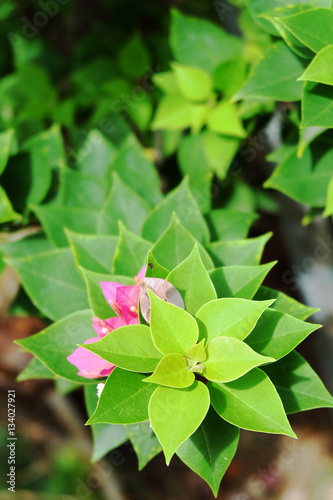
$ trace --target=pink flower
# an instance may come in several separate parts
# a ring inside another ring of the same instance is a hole
[[[86,344],[96,342],[114,330],[123,326],[134,324],[139,324],[138,311],[138,307],[140,288],[139,284],[128,286],[115,282],[100,282],[106,300],[118,315],[114,317],[104,320],[94,316],[92,325],[99,337],[93,337],[83,342]],[[115,366],[97,355],[81,347],[79,347],[66,359],[79,369],[78,375],[87,378],[98,378],[107,376],[111,373]],[[144,267],[135,278],[136,282],[145,275],[146,267]]]

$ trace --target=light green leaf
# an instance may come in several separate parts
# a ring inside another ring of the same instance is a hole
[[[10,129],[8,130],[0,133],[0,176],[4,170],[5,170],[10,153],[11,144],[14,136],[14,129]]]
[[[151,248],[151,243],[139,237],[127,230],[123,224],[119,223],[120,231],[120,237],[113,264],[113,273],[132,277],[138,274],[146,261],[148,253]]]
[[[93,424],[91,428],[93,440],[93,450],[91,459],[93,464],[102,458],[110,451],[116,448],[128,440],[127,428],[122,425],[102,424]],[[85,385],[84,390],[85,402],[87,409],[88,415],[92,415],[96,408],[98,401],[96,386],[94,383],[90,385]]]
[[[107,380],[98,403],[96,410],[87,422],[87,424],[103,423],[120,424],[130,424],[139,422],[143,422],[149,419],[148,412],[148,405],[150,398],[156,387],[154,384],[148,384],[143,382],[144,375],[116,368],[111,373]]]
[[[222,101],[212,110],[208,116],[207,121],[208,128],[212,131],[218,133],[232,136],[242,138],[246,137],[247,134],[237,114],[237,111],[235,105],[227,101]]]
[[[273,233],[268,233],[259,237],[237,240],[215,242],[207,246],[207,250],[212,257],[216,266],[248,265],[250,266],[259,264],[265,246],[267,242],[271,237]]]
[[[327,196],[325,210],[323,215],[325,216],[323,217],[327,217],[333,214],[333,176],[329,182],[327,190]]]
[[[166,277],[167,281],[174,285],[184,300],[185,308],[190,314],[195,315],[199,308],[206,303],[217,298],[215,288],[202,262],[200,255],[198,246],[196,245],[189,256]]]
[[[208,129],[204,131],[203,136],[204,148],[208,163],[220,179],[224,179],[226,177],[228,170],[237,151],[240,143],[240,140],[236,137],[229,136],[227,135],[223,136]]]
[[[196,66],[211,73],[217,65],[225,61],[234,59],[240,55],[242,48],[242,42],[237,38],[228,34],[219,27],[206,20],[193,17],[186,16],[174,8],[171,12],[171,25],[170,46],[175,57],[180,63],[185,65]]]
[[[258,214],[253,214],[227,209],[215,209],[205,216],[207,222],[211,233],[211,241],[220,240],[233,240],[246,238],[248,234],[250,227],[254,221],[258,218]]]
[[[66,231],[74,256],[77,266],[94,272],[103,273],[111,273],[112,264],[115,252],[119,241],[118,237],[102,235],[88,235],[75,233],[70,231]]]
[[[19,214],[15,212],[11,203],[9,199],[6,194],[5,190],[0,186],[0,224],[3,223],[11,221],[19,218],[20,216]]]
[[[261,301],[256,301],[237,298],[222,298],[210,302],[206,304],[197,312],[196,317],[199,328],[199,340],[206,339],[207,343],[221,335],[241,340],[245,339],[253,329],[262,314],[275,300]]]
[[[151,303],[151,334],[155,345],[159,351],[165,355],[176,353],[186,355],[188,350],[197,342],[198,336],[198,325],[192,316],[184,310],[168,302],[163,301],[148,289],[149,296]]]
[[[190,371],[184,356],[176,353],[177,354],[169,354],[162,358],[152,375],[145,379],[144,381],[175,388],[185,388],[190,386],[194,383],[195,379],[194,373]]]
[[[263,368],[275,386],[279,394],[285,409],[286,413],[295,413],[301,411],[317,408],[328,407],[333,408],[333,399],[318,376],[308,363],[296,351],[292,351],[291,353],[273,365],[271,365]]]
[[[333,11],[329,8],[317,8],[298,13],[290,16],[279,18],[279,21],[296,37],[305,45],[315,52],[317,53],[326,46],[332,44],[333,38],[333,32],[332,28],[333,22]],[[329,6],[325,0],[321,5]],[[315,6],[318,6],[317,1]]]
[[[92,234],[96,232],[98,213],[88,209],[84,209],[51,205],[44,205],[40,206],[30,206],[40,221],[45,232],[54,245],[58,247],[66,247],[70,245],[65,231],[65,228],[78,233],[88,234]]]
[[[274,305],[274,309],[290,315],[296,318],[301,320],[305,320],[313,314],[319,310],[319,309],[309,307],[302,304],[296,300],[290,297],[282,292],[271,289],[267,287],[261,286],[258,291],[254,297],[255,300],[262,300],[275,299]]]
[[[230,98],[244,85],[247,75],[247,63],[245,58],[240,58],[225,62],[216,67],[213,76],[214,84],[214,88],[215,88],[221,91],[224,97]]]
[[[39,358],[33,356],[33,358],[18,376],[17,381],[21,382],[21,381],[37,379],[55,379],[56,376],[54,372],[49,369]]]
[[[162,357],[161,353],[155,347],[152,340],[149,327],[142,325],[131,325],[118,328],[96,342],[80,346],[96,354],[107,361],[123,369],[136,372],[148,373],[154,371],[159,362]]]
[[[142,470],[149,461],[155,456],[163,450],[158,440],[151,427],[149,422],[140,422],[142,423],[131,424],[126,426],[128,436],[133,446],[135,452],[138,458],[139,466],[139,470]]]
[[[152,427],[163,448],[167,465],[169,465],[171,458],[179,446],[189,437],[195,432],[205,417],[209,408],[210,402],[209,392],[206,386],[200,382],[196,381],[191,387],[184,389],[177,389],[166,387],[158,387],[153,394],[149,403],[149,419]]]
[[[174,63],[172,66],[174,70],[179,90],[185,98],[191,101],[205,101],[210,97],[213,89],[212,79],[209,73],[199,68],[189,66],[185,66]]]
[[[191,127],[195,131],[199,131],[204,122],[209,109],[206,105],[189,102],[180,94],[168,94],[160,100],[156,114],[152,124],[152,130],[182,130]]]
[[[305,64],[302,60],[292,52],[284,42],[277,42],[269,48],[262,58],[253,69],[244,87],[234,96],[234,100],[254,98],[257,99],[272,99],[278,101],[285,101],[289,102],[301,100],[302,95],[303,83],[296,80],[303,73]]]
[[[156,73],[152,76],[152,80],[156,86],[166,94],[175,94],[179,93],[179,89],[176,76],[174,71],[165,71],[160,73]]]
[[[209,380],[219,382],[229,382],[237,379],[254,368],[263,364],[271,363],[276,360],[270,357],[262,356],[251,349],[244,343],[232,337],[220,336],[210,341],[206,347],[207,357],[204,363],[205,368],[202,374]]]
[[[301,342],[311,333],[321,327],[321,325],[307,323],[276,310],[272,309],[267,309],[263,314],[258,323],[245,342],[258,352],[264,355],[270,356],[279,359],[287,354]]]
[[[140,235],[142,226],[152,207],[132,189],[123,182],[116,173],[113,173],[113,180],[110,194],[105,201],[98,220],[98,234],[118,235],[118,222],[122,221],[127,228],[135,234]]]
[[[142,231],[142,236],[148,240],[155,241],[160,237],[167,228],[170,223],[173,213],[176,213],[180,221],[184,226],[200,243],[205,244],[209,241],[209,232],[205,221],[189,187],[187,178],[175,189],[157,206],[153,210],[144,223]]]
[[[135,284],[134,279],[129,277],[107,274],[96,273],[83,268],[80,268],[86,283],[90,305],[91,308],[96,316],[104,320],[117,315],[110,306],[104,296],[100,283],[104,281],[117,282],[127,286]]]
[[[316,127],[333,128],[333,88],[329,85],[318,84],[311,82],[306,82],[304,89],[302,107],[302,127]]]
[[[91,310],[87,310],[74,313],[58,321],[37,334],[22,340],[15,341],[18,345],[22,346],[33,354],[52,371],[59,376],[77,383],[92,383],[94,380],[85,378],[77,374],[78,369],[66,359],[77,348],[77,344],[85,341],[94,336],[91,319],[93,314]]]
[[[259,266],[229,266],[217,268],[209,273],[210,276],[216,290],[218,298],[222,298],[233,297],[247,299],[252,299],[265,277],[276,263],[274,262]]]
[[[158,262],[164,267],[168,269],[173,269],[181,263],[191,252],[194,246],[198,243],[201,258],[207,270],[212,269],[214,265],[210,257],[206,251],[197,241],[180,223],[175,213],[173,213],[171,221],[167,229],[157,242],[156,242],[151,251]]]
[[[154,257],[152,252],[150,250],[148,257],[147,268],[146,273],[146,277],[150,277],[164,279],[168,276],[169,272],[167,269],[160,265]]]
[[[302,158],[297,158],[296,150],[291,153],[274,172],[270,178],[265,182],[264,187],[277,189],[285,194],[302,203],[305,203],[315,207],[321,207],[325,205],[327,188],[328,183],[332,176],[333,170],[333,150],[322,145],[317,142],[315,145],[305,150]]]
[[[88,299],[84,283],[76,267],[72,253],[70,249],[55,249],[47,252],[17,259],[7,259],[8,264],[12,266],[18,274],[21,280],[23,286],[33,303],[44,315],[53,320],[61,319],[71,313],[85,309],[89,307]]]
[[[217,496],[221,480],[235,454],[237,448],[239,436],[239,429],[227,423],[217,415],[213,408],[210,408],[204,420],[197,430],[178,449],[176,453],[183,462],[191,469],[205,480],[211,488],[215,496]]]
[[[205,360],[207,356],[204,348],[205,340],[205,338],[198,343],[191,347],[188,351],[188,357],[194,362],[200,362],[198,363],[205,361]]]
[[[275,387],[266,374],[259,369],[256,368],[237,380],[226,384],[208,383],[212,406],[221,417],[230,423],[244,429],[258,432],[262,432],[274,434],[284,434],[292,437],[296,437],[290,426],[281,401]]]
[[[323,48],[314,58],[299,79],[309,81],[320,83],[328,85],[333,85],[333,45],[330,45]],[[333,41],[333,30],[332,32],[332,43]]]

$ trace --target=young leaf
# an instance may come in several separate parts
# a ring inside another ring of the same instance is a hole
[[[214,285],[218,298],[223,298],[231,297],[248,299],[252,299],[255,294],[268,273],[277,262],[270,263],[259,266],[229,266],[217,268],[209,273],[211,279]]]
[[[170,223],[173,213],[176,213],[180,221],[188,231],[203,244],[209,242],[209,232],[206,223],[194,198],[192,193],[189,188],[188,179],[186,179],[174,190],[157,206],[153,210],[144,223],[142,231],[142,236],[148,240],[155,241],[162,235]]]
[[[189,256],[167,276],[167,281],[174,285],[181,295],[185,304],[185,308],[190,314],[195,315],[198,310],[206,303],[217,298],[215,290],[212,282],[202,262],[199,251],[198,246],[196,245]]]
[[[290,426],[281,401],[277,392],[273,384],[265,373],[255,367],[253,370],[237,380],[226,384],[208,383],[212,406],[221,417],[230,423],[244,429],[259,432],[263,432],[275,434],[284,434],[292,437],[296,437]]]
[[[172,10],[170,42],[171,49],[175,57],[180,63],[185,65],[196,66],[211,73],[218,64],[225,61],[231,60],[239,56],[242,49],[242,42],[237,38],[228,34],[219,27],[206,20],[185,16],[176,9]]]
[[[152,130],[160,130],[177,131],[192,127],[193,131],[198,132],[204,123],[206,116],[208,113],[209,109],[206,104],[201,104],[189,102],[180,94],[168,94],[160,100],[156,114],[152,124]]]
[[[102,458],[110,451],[116,448],[128,440],[127,428],[122,425],[99,424],[91,425],[91,429],[93,440],[93,450],[91,459],[93,464]],[[88,414],[88,415],[92,415],[97,405],[98,401],[97,392],[95,384],[91,384],[89,385],[85,385],[84,390],[85,402]]]
[[[88,310],[74,313],[62,319],[48,327],[43,331],[25,339],[16,341],[17,344],[27,349],[31,352],[38,358],[51,370],[59,376],[78,383],[92,383],[92,379],[87,379],[77,374],[77,368],[66,359],[76,348],[78,344],[92,337],[94,333],[92,326],[92,311]]]
[[[113,264],[113,273],[128,276],[135,276],[143,266],[147,258],[148,253],[151,248],[151,243],[135,235],[126,229],[121,222],[119,223],[120,231],[120,237]]]
[[[185,98],[191,101],[205,101],[210,97],[213,89],[211,76],[203,70],[195,67],[181,65],[174,63],[172,66],[174,70],[179,90]]]
[[[205,216],[207,222],[210,230],[212,241],[243,239],[247,237],[251,224],[259,217],[255,214],[251,214],[244,212],[239,212],[228,209],[215,209]]]
[[[131,325],[118,328],[95,343],[85,344],[81,346],[113,364],[123,369],[131,371],[146,373],[154,371],[159,362],[162,357],[161,353],[155,347],[152,340],[149,327],[143,325]]]
[[[193,248],[197,243],[195,239],[180,223],[175,213],[174,212],[170,224],[164,233],[156,243],[151,250],[157,261],[163,266],[168,269],[173,269],[186,259],[191,252]],[[200,253],[203,263],[207,270],[214,268],[214,264],[205,249],[198,243]]]
[[[167,465],[169,465],[171,458],[179,446],[189,437],[195,432],[205,417],[209,408],[210,402],[209,392],[206,386],[200,382],[196,381],[191,387],[184,389],[177,389],[166,387],[158,387],[153,394],[149,402],[149,419],[152,427],[163,448]]]
[[[230,241],[221,241],[213,243],[207,246],[208,251],[216,265],[217,266],[248,265],[250,266],[259,264],[265,246],[267,242],[271,237],[273,233],[267,233],[267,234],[254,238],[245,239]]]
[[[23,286],[35,306],[46,316],[53,320],[59,319],[71,313],[88,308],[89,304],[84,283],[76,267],[72,253],[70,249],[55,249],[47,252],[18,259],[6,259],[7,263],[13,267],[20,277]]]
[[[309,81],[320,83],[328,85],[333,85],[333,45],[329,45],[322,49],[314,58],[299,79]],[[332,41],[333,43],[333,36]]]
[[[278,101],[285,101],[289,102],[301,100],[302,95],[303,83],[296,80],[303,73],[305,65],[304,61],[291,51],[285,43],[281,41],[276,43],[269,48],[262,58],[253,69],[251,74],[244,87],[234,96],[233,100],[246,99],[272,99]]]
[[[301,342],[311,333],[322,326],[304,322],[293,317],[273,309],[267,309],[263,314],[258,323],[245,342],[259,353],[279,359],[287,354]]]
[[[71,247],[72,247],[75,260],[78,267],[82,267],[88,270],[98,273],[111,273],[112,264],[113,260],[119,240],[118,237],[102,235],[88,235],[75,233],[70,231],[66,231]]]
[[[231,135],[227,135],[223,136],[219,134],[207,129],[202,134],[204,151],[207,163],[220,179],[224,179],[226,177],[228,170],[239,147],[240,139]]]
[[[210,486],[215,496],[217,496],[221,480],[235,454],[237,448],[239,437],[239,429],[231,425],[222,419],[211,406],[204,420],[196,431],[180,446],[176,452],[180,459],[191,469],[203,478]]]
[[[232,337],[221,336],[216,338],[209,342],[206,348],[207,358],[204,363],[205,368],[202,374],[209,380],[219,382],[229,382],[239,378],[252,369],[263,364],[275,362],[274,358],[262,356],[251,349],[244,343]]]
[[[153,293],[148,290],[149,296],[151,303],[151,334],[155,345],[159,351],[165,355],[169,354],[178,353],[182,355],[186,355],[188,350],[197,342],[198,336],[198,325],[192,316],[184,310],[170,303],[164,301],[159,298]]]
[[[204,348],[205,338],[198,343],[191,347],[188,351],[188,356],[192,361],[197,362],[201,362],[205,361],[207,357],[206,352]]]
[[[151,210],[151,206],[132,189],[123,182],[116,173],[113,173],[113,181],[111,191],[104,204],[98,220],[98,234],[118,235],[118,221],[122,221],[127,228],[135,234],[140,235],[142,226],[147,216]]]
[[[318,309],[309,307],[304,305],[292,298],[282,292],[271,289],[267,287],[261,286],[258,291],[254,297],[255,300],[262,300],[275,299],[274,305],[274,309],[290,315],[300,320],[305,320],[313,314],[318,311]]]
[[[163,450],[158,440],[151,427],[149,422],[140,422],[142,423],[131,424],[126,426],[127,433],[130,440],[133,446],[135,452],[138,458],[139,466],[139,470],[142,470],[149,461],[155,456]]]
[[[196,314],[196,318],[199,328],[199,340],[206,339],[207,343],[221,335],[241,340],[245,339],[255,326],[262,313],[274,302],[273,300],[263,301],[257,301],[234,298],[222,298],[210,302],[204,305]]]
[[[184,356],[180,354],[169,354],[161,359],[153,374],[144,380],[144,381],[175,388],[185,388],[191,386],[194,382],[195,378],[194,373],[190,371]]]
[[[328,407],[333,408],[333,399],[318,376],[308,363],[295,351],[293,351],[282,359],[274,364],[263,368],[275,386],[279,394],[285,409],[286,413],[295,413],[301,411],[317,408]]]
[[[235,105],[227,101],[221,101],[209,114],[207,120],[207,124],[209,129],[213,132],[228,135],[235,137],[243,138],[247,136],[245,129],[244,129],[240,119],[239,119]]]

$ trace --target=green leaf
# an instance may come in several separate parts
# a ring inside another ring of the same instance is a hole
[[[226,384],[208,383],[212,406],[221,417],[230,423],[244,429],[259,432],[263,432],[275,434],[284,434],[292,437],[296,437],[290,426],[281,401],[275,387],[266,374],[259,369],[256,368],[237,380]]]
[[[301,342],[311,333],[321,327],[321,325],[307,323],[279,311],[273,309],[269,309],[264,312],[257,325],[246,340],[246,343],[259,353],[279,359],[287,354]]]
[[[148,373],[154,371],[162,357],[161,353],[155,347],[152,340],[149,327],[142,325],[131,325],[118,328],[98,341],[93,343],[82,345],[81,346],[122,369],[137,372]]]
[[[126,424],[130,424],[145,421],[149,419],[148,412],[148,405],[150,398],[156,387],[154,384],[148,384],[143,382],[144,375],[116,368],[111,373],[107,380],[95,412],[86,423],[90,425],[97,423]]]
[[[139,470],[142,470],[149,461],[155,456],[163,450],[158,440],[151,427],[149,422],[140,422],[142,423],[131,424],[126,426],[128,436],[133,446],[135,452],[138,458],[139,466]]]
[[[158,263],[154,257],[152,252],[150,250],[148,257],[147,268],[146,273],[146,277],[150,277],[164,279],[168,276],[169,272],[169,271]]]
[[[214,109],[209,113],[207,120],[207,124],[209,129],[214,132],[218,133],[232,136],[242,138],[246,137],[247,134],[238,116],[237,111],[235,105],[227,101],[223,101],[218,103]]]
[[[127,428],[122,425],[96,424],[91,426],[93,441],[93,448],[91,460],[94,463],[98,461],[102,458],[110,451],[118,447],[128,440]],[[97,392],[95,384],[85,385],[84,390],[85,402],[87,409],[88,415],[90,415],[94,412],[98,402]]]
[[[211,279],[214,285],[218,298],[224,298],[231,297],[247,299],[252,299],[263,281],[276,262],[274,262],[259,266],[230,266],[217,268],[209,273]]]
[[[293,350],[291,353],[273,365],[271,365],[263,368],[275,386],[283,403],[286,413],[295,413],[301,411],[317,408],[328,407],[333,408],[333,399],[318,376],[305,359]]]
[[[17,381],[21,382],[22,381],[37,379],[54,379],[56,375],[38,358],[34,357],[17,377]]]
[[[196,245],[189,256],[166,277],[167,281],[174,285],[184,300],[185,308],[190,314],[195,315],[198,310],[206,303],[217,298],[214,286],[204,266],[201,259],[198,246]]]
[[[207,246],[207,250],[212,257],[216,266],[222,266],[245,265],[251,266],[259,264],[265,246],[267,242],[271,237],[273,233],[268,233],[259,237],[237,240],[215,242]]]
[[[262,58],[253,69],[244,87],[234,96],[233,100],[246,99],[252,98],[257,99],[272,99],[278,101],[285,101],[289,102],[301,100],[302,95],[303,83],[296,80],[304,71],[304,61],[293,53],[284,42],[277,42],[269,48]]]
[[[242,44],[239,39],[226,33],[219,27],[206,20],[186,16],[174,9],[172,10],[170,44],[173,53],[175,57],[181,64],[199,67],[211,73],[217,65],[222,62],[234,59],[240,55],[242,48]]]
[[[213,76],[214,84],[214,88],[220,90],[225,97],[230,98],[244,85],[247,75],[247,64],[244,58],[240,57],[242,58],[235,59],[231,61],[225,62],[216,67]]]
[[[188,350],[197,342],[198,336],[198,327],[196,322],[192,316],[183,309],[161,299],[149,290],[148,290],[151,306],[151,334],[155,345],[159,351],[165,355],[176,353],[186,355]]]
[[[118,222],[122,221],[127,228],[135,234],[140,235],[143,224],[152,207],[132,189],[125,184],[116,173],[113,173],[113,179],[112,188],[109,195],[106,199],[99,217],[98,224],[98,233],[110,235],[118,235]]]
[[[77,374],[78,369],[66,359],[77,347],[77,344],[86,341],[94,335],[94,331],[91,324],[92,311],[86,310],[69,315],[53,324],[42,331],[30,337],[21,340],[15,341],[18,345],[22,346],[33,354],[52,371],[56,374],[66,379],[79,383],[92,383],[92,379],[87,379]]]
[[[191,252],[193,248],[198,242],[180,223],[175,213],[172,216],[171,222],[165,232],[155,244],[151,250],[156,260],[164,267],[168,269],[173,269],[186,259]],[[212,269],[214,265],[210,257],[204,248],[199,244],[199,249],[201,258],[207,270]]]
[[[239,212],[228,209],[215,209],[205,216],[207,222],[210,230],[212,241],[219,240],[229,240],[242,239],[247,237],[251,225],[258,217],[258,215],[244,212]]]
[[[83,268],[80,268],[87,286],[88,294],[90,305],[95,315],[103,320],[115,316],[116,314],[110,306],[104,296],[100,283],[101,281],[117,282],[127,286],[135,284],[134,279],[129,277],[107,274],[102,274],[93,272]]]
[[[52,169],[56,168],[63,170],[66,164],[66,156],[63,139],[60,127],[58,124],[53,124],[50,128],[34,135],[30,137],[23,143],[22,150],[25,151],[30,151],[42,149],[46,152],[48,159],[47,163]]]
[[[153,210],[144,223],[142,231],[142,236],[148,240],[155,241],[160,237],[167,228],[170,223],[173,213],[176,213],[180,221],[189,232],[200,242],[205,245],[209,240],[209,232],[205,221],[189,187],[187,178],[175,189],[157,206]]]
[[[10,151],[11,145],[14,135],[14,131],[15,130],[11,129],[0,133],[0,175],[2,174],[6,167],[8,159],[10,155]]]
[[[121,49],[118,56],[119,66],[124,73],[128,76],[135,79],[145,75],[149,69],[150,61],[150,57],[148,52],[142,40],[140,35],[134,34],[129,40]]]
[[[254,297],[255,300],[262,300],[275,299],[274,305],[274,309],[290,315],[296,318],[301,320],[305,320],[314,313],[318,311],[318,309],[309,307],[304,305],[292,298],[282,292],[271,289],[267,287],[261,286],[258,291]]]
[[[207,129],[203,134],[204,150],[209,164],[219,178],[223,180],[226,176],[229,168],[238,149],[240,141],[237,137],[229,136],[223,136]]]
[[[136,276],[140,270],[144,265],[146,261],[148,253],[151,248],[151,243],[135,235],[129,231],[119,222],[120,232],[120,237],[113,264],[113,273],[128,276]]]
[[[89,308],[89,304],[84,283],[76,267],[72,253],[70,249],[55,249],[47,252],[17,259],[7,259],[7,263],[13,267],[20,277],[23,286],[33,303],[44,315],[53,320],[57,320],[71,313]]]
[[[330,45],[323,48],[314,58],[299,79],[300,80],[307,80],[328,85],[333,85],[333,45]],[[333,35],[332,40],[333,42]]]
[[[305,150],[302,158],[297,158],[296,150],[291,153],[274,172],[270,178],[265,182],[264,187],[277,189],[285,194],[302,203],[317,207],[321,207],[325,205],[327,188],[328,183],[332,176],[333,168],[333,150],[317,143]]]
[[[71,207],[66,207],[50,205],[51,206],[45,205],[41,206],[30,206],[40,221],[45,232],[54,245],[58,247],[66,247],[70,245],[65,231],[65,228],[78,233],[91,234],[96,232],[98,213],[90,210]]]
[[[212,81],[210,74],[199,68],[189,66],[185,66],[174,63],[172,66],[174,71],[179,89],[185,98],[191,101],[205,101],[211,96],[213,88]]]
[[[273,300],[263,301],[256,301],[237,298],[222,298],[210,302],[206,304],[197,312],[196,317],[199,328],[199,340],[206,339],[207,343],[221,335],[241,340],[245,339],[254,328],[258,320],[265,310],[274,302]]]
[[[90,235],[80,234],[69,231],[66,231],[72,249],[77,266],[94,272],[103,273],[111,273],[111,271],[113,260],[119,240],[118,237],[102,235]]]
[[[90,177],[96,177],[105,183],[110,177],[110,165],[115,156],[117,151],[114,145],[98,130],[91,130],[81,145],[76,158],[80,174]]]
[[[11,203],[6,194],[6,193],[2,187],[0,185],[0,224],[14,220],[20,217],[18,213],[15,212]]]
[[[179,446],[189,437],[195,432],[205,417],[209,408],[210,402],[209,392],[206,386],[200,382],[196,381],[191,387],[184,389],[177,389],[161,386],[157,388],[151,397],[149,404],[149,419],[152,427],[163,448],[167,465],[169,465],[171,458]]]
[[[235,454],[237,448],[239,437],[239,429],[229,424],[220,418],[216,413],[213,408],[210,408],[204,420],[197,430],[179,447],[176,453],[183,462],[191,469],[205,480],[211,488],[215,496],[217,496],[221,480]]]
[[[152,80],[155,84],[163,93],[168,94],[175,94],[179,92],[179,89],[177,81],[175,72],[173,71],[165,71],[160,73],[156,73],[152,76]]]
[[[317,84],[310,82],[306,82],[304,89],[302,107],[302,127],[316,127],[333,128],[333,107],[332,103],[333,97],[333,88],[329,85]]]
[[[220,336],[210,341],[206,347],[207,357],[204,363],[205,368],[202,374],[209,380],[219,382],[229,382],[237,379],[254,368],[263,364],[274,362],[274,358],[262,356],[251,349],[244,343],[232,337]]]
[[[39,253],[45,252],[54,248],[51,242],[46,238],[44,234],[40,232],[35,233],[15,242],[10,242],[6,244],[2,244],[0,247],[4,254],[13,258],[18,258],[28,256]]]
[[[327,190],[327,197],[326,201],[325,210],[323,214],[324,217],[327,217],[333,214],[333,176],[329,182]]]
[[[326,46],[332,44],[332,35],[333,11],[329,8],[317,8],[298,13],[290,16],[279,18],[279,21],[296,37],[305,45],[315,52],[317,53]],[[324,1],[321,5],[329,6],[328,2]],[[315,6],[318,6],[317,1]]]
[[[157,111],[152,124],[152,130],[169,130],[173,131],[182,130],[191,127],[195,131],[199,131],[203,124],[208,111],[208,105],[189,102],[180,94],[168,94],[160,100]]]
[[[185,388],[190,386],[194,383],[195,379],[194,373],[190,371],[186,361],[183,355],[175,353],[176,354],[169,354],[162,358],[152,375],[145,379],[144,381],[169,387],[178,388]]]
[[[205,339],[203,339],[203,340],[191,347],[188,351],[188,357],[194,362],[204,362],[207,356],[204,347]]]

